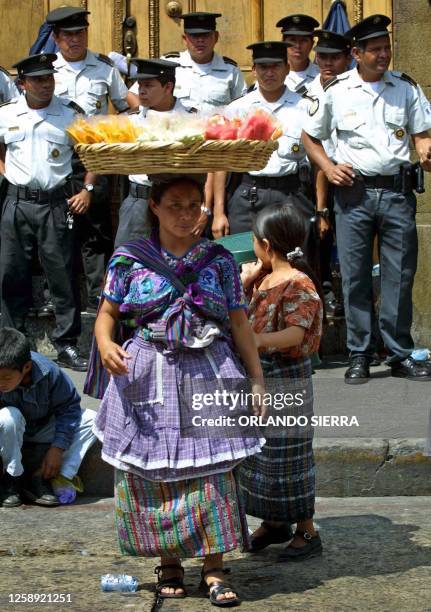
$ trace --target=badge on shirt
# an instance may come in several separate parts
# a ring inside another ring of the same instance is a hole
[[[53,158],[57,158],[60,154],[60,151],[58,149],[54,148],[51,153],[51,155]]]
[[[404,138],[405,134],[405,130],[402,128],[400,128],[395,131],[395,135],[397,139],[402,140]]]
[[[8,130],[9,131],[16,131],[20,129],[19,126],[11,126],[13,127],[9,127]]]
[[[97,109],[100,109],[102,105],[100,101],[98,100],[97,100],[95,105]]]
[[[291,150],[292,153],[298,153],[300,150],[300,146],[296,143],[292,145]]]
[[[313,116],[318,111],[319,107],[319,100],[318,98],[314,98],[310,106],[309,111],[309,116]]]

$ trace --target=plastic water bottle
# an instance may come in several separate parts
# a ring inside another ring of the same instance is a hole
[[[105,575],[101,576],[101,590],[105,592],[110,592],[114,591],[121,592],[136,592],[138,587],[138,580],[134,577],[129,575],[121,574],[116,575],[110,574]]]
[[[425,348],[417,348],[411,353],[411,357],[416,361],[425,361],[429,360],[430,356],[430,353],[429,349]]]

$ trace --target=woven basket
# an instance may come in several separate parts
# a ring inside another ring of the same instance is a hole
[[[265,167],[272,153],[277,149],[278,145],[277,141],[257,141],[256,140],[209,140],[196,143],[190,146],[178,142],[170,143],[157,142],[139,143],[125,143],[107,144],[103,143],[87,144],[76,144],[75,149],[87,170],[100,174],[137,174],[174,173],[203,173],[221,170],[237,172],[244,172],[261,169]]]

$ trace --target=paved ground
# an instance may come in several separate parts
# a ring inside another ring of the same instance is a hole
[[[282,611],[339,612],[373,610],[381,612],[431,612],[431,499],[426,497],[398,497],[394,498],[321,498],[317,500],[317,518],[325,548],[324,556],[298,564],[278,564],[275,557],[282,546],[274,546],[258,556],[236,553],[227,554],[226,563],[232,570],[231,580],[239,590],[244,601],[240,609],[246,612],[275,612]],[[29,506],[12,510],[0,509],[1,538],[0,545],[0,611],[30,611],[42,609],[84,611],[151,611],[153,604],[154,568],[157,560],[120,557],[117,552],[113,524],[112,499],[84,500],[77,505],[50,509]],[[200,562],[188,559],[185,563],[187,584],[191,597],[181,602],[165,602],[160,610],[199,612],[210,609],[210,604],[197,590]],[[100,576],[105,573],[124,573],[135,575],[141,586],[137,594],[102,593],[99,588]],[[10,595],[16,593],[71,594],[72,603],[67,604],[29,604],[9,603]],[[250,523],[252,527],[257,524],[253,518]]]

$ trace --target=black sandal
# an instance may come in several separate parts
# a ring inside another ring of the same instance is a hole
[[[187,595],[183,580],[184,574],[184,569],[181,565],[175,564],[167,564],[169,565],[158,566],[155,568],[154,573],[157,574],[157,579],[156,592],[160,598],[171,598],[182,599],[186,597]],[[160,573],[166,569],[176,569],[182,571],[182,578],[175,576],[168,578],[164,579],[160,579]],[[184,593],[165,593],[161,591],[165,588],[182,589]]]
[[[264,520],[261,525],[266,531],[267,533],[263,535],[255,537],[251,537],[251,544],[248,552],[254,553],[259,552],[272,544],[277,544],[287,542],[293,538],[293,533],[290,525],[286,525],[279,527],[274,527]]]
[[[278,557],[278,561],[282,562],[289,561],[301,561],[321,555],[323,550],[322,543],[318,532],[313,536],[306,531],[296,530],[295,535],[300,537],[305,542],[305,546],[301,547],[294,547],[289,544]]]
[[[201,582],[199,586],[201,590],[205,591],[212,605],[220,607],[232,607],[240,605],[241,601],[237,595],[236,591],[228,584],[224,582],[221,582],[221,579],[216,579],[209,584],[206,583],[205,576],[215,572],[222,573],[228,573],[228,570],[224,570],[223,568],[211,568],[204,571],[202,568],[201,575]],[[229,592],[233,592],[236,596],[233,598],[217,600],[217,596],[225,594]]]

